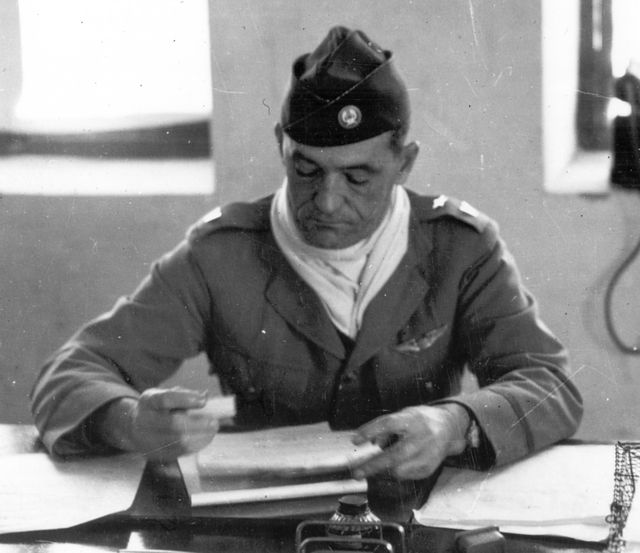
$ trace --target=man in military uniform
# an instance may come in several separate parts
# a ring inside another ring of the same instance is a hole
[[[509,462],[574,433],[582,414],[581,397],[569,377],[566,352],[539,319],[533,299],[522,286],[513,261],[492,222],[469,205],[449,198],[420,196],[403,188],[418,153],[418,144],[405,141],[410,118],[407,91],[392,62],[392,54],[376,46],[364,33],[336,26],[313,52],[300,57],[293,63],[291,83],[276,134],[287,179],[274,195],[254,202],[227,205],[196,224],[177,248],[161,258],[133,295],[120,300],[110,312],[89,323],[46,363],[33,390],[33,412],[46,446],[58,455],[117,449],[142,452],[151,457],[171,458],[204,447],[219,429],[214,417],[201,410],[206,395],[194,390],[157,388],[186,358],[204,351],[225,392],[236,394],[238,409],[236,424],[255,426],[299,424],[327,420],[336,428],[354,428],[355,442],[374,441],[384,446],[381,454],[359,466],[355,474],[361,477],[385,472],[401,479],[420,479],[432,474],[445,459],[454,458],[480,467]],[[465,369],[476,375],[479,389],[462,392],[460,382]]]

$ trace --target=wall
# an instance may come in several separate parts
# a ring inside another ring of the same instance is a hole
[[[574,375],[585,396],[587,412],[580,436],[594,438],[639,437],[634,423],[640,416],[640,362],[617,353],[605,333],[600,306],[604,283],[637,233],[637,196],[618,193],[599,198],[548,195],[543,191],[542,14],[540,1],[506,0],[355,1],[211,0],[215,122],[213,135],[219,193],[215,198],[68,199],[5,197],[0,202],[0,421],[28,420],[25,395],[39,362],[83,321],[111,305],[117,295],[131,291],[155,257],[178,241],[187,225],[216,202],[259,196],[276,187],[282,176],[272,132],[293,56],[313,48],[331,24],[359,25],[386,48],[392,49],[409,86],[415,114],[412,136],[422,143],[422,151],[409,186],[419,191],[460,196],[497,219],[530,289],[537,295],[546,322],[572,350]],[[617,321],[628,340],[634,340],[637,325],[637,264],[624,279],[616,296]]]
[[[28,394],[37,370],[44,360],[83,323],[111,307],[119,295],[131,293],[148,270],[150,262],[175,245],[184,235],[185,229],[211,207],[212,199],[188,197],[88,198],[48,198],[21,196],[0,196],[0,422],[30,422]],[[2,166],[0,161],[0,180],[2,176]]]

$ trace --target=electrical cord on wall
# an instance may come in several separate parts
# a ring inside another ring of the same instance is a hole
[[[618,282],[624,273],[637,257],[640,252],[640,238],[630,253],[616,270],[613,275],[606,289],[604,303],[604,316],[607,329],[612,339],[618,348],[624,353],[632,355],[640,355],[640,347],[636,346],[631,346],[625,343],[620,337],[615,327],[613,319],[613,313],[612,300],[613,294]]]
[[[627,73],[615,81],[615,96],[628,104],[631,112],[626,116],[617,116],[614,121],[613,152],[613,165],[611,173],[611,182],[626,189],[640,192],[640,75],[627,69]],[[613,316],[613,294],[618,283],[623,274],[637,257],[640,252],[640,238],[629,254],[615,271],[605,291],[604,306],[604,317],[607,330],[618,349],[628,355],[640,355],[640,347],[635,345],[628,345],[622,340],[615,327]]]

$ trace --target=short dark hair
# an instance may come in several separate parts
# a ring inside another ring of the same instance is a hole
[[[408,134],[409,128],[409,124],[408,119],[407,121],[403,121],[401,126],[391,132],[389,145],[394,154],[400,154],[405,144],[406,138]]]

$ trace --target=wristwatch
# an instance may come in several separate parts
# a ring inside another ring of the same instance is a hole
[[[470,423],[465,435],[465,439],[467,444],[467,447],[473,449],[478,449],[480,446],[481,438],[480,433],[480,429],[474,417],[470,414]]]

